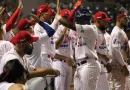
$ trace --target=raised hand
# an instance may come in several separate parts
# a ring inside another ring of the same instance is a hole
[[[40,21],[38,17],[35,15],[31,13],[32,14],[30,14],[35,21],[38,22]]]
[[[22,9],[23,7],[22,0],[19,0],[18,5],[19,3],[18,8]]]
[[[6,8],[0,7],[0,20],[2,17],[3,13],[5,9]]]
[[[77,9],[81,6],[81,5],[83,1],[84,0],[79,0],[75,3],[74,8]]]
[[[56,3],[57,7],[56,5],[57,13],[58,14],[60,14],[60,4],[59,0],[57,0],[57,5]]]

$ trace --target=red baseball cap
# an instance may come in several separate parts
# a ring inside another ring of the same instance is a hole
[[[37,11],[37,15],[38,17],[41,13],[48,12],[49,6],[48,4],[44,4],[46,5],[42,5],[38,7]]]
[[[26,28],[35,24],[35,21],[33,20],[31,21],[26,18],[24,18],[20,20],[18,24],[18,29],[21,30],[26,30]]]
[[[63,17],[67,15],[70,15],[71,11],[70,13],[70,10],[66,9],[62,9],[64,10],[61,10],[60,15]]]
[[[30,34],[30,32],[23,30],[24,31],[19,31],[11,40],[10,42],[14,44],[15,46],[15,44],[19,44],[25,42],[36,42],[38,39],[38,37],[35,37]]]
[[[94,15],[94,20],[98,20],[99,19],[107,21],[110,21],[112,19],[110,18],[109,18],[105,12],[100,11],[98,12]]]

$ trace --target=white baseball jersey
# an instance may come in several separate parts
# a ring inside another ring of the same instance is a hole
[[[108,56],[109,52],[108,54],[109,50],[109,45],[110,35],[106,32],[103,34],[99,29],[98,31],[98,37],[96,41],[97,41],[96,46],[95,47],[97,52],[102,55],[106,55],[108,58],[109,54]],[[106,64],[106,60],[102,59],[104,58],[99,58],[98,60],[103,63]]]
[[[130,75],[129,75],[126,80],[126,85],[125,90],[130,90]],[[128,65],[128,69],[130,73],[130,65]]]
[[[14,47],[13,44],[8,41],[2,40],[0,40],[0,62],[1,64],[1,60],[3,55]]]
[[[69,31],[68,29],[64,37],[63,41],[61,45],[56,51],[56,53],[69,57],[73,59],[73,46],[72,48],[73,44],[73,43],[75,39],[76,35],[75,34],[76,32],[70,29]],[[59,25],[59,26],[53,37],[54,37],[54,41],[57,41],[60,36],[60,35],[63,31],[64,30],[64,26],[63,25]]]
[[[43,34],[42,32],[39,36],[38,35],[39,39],[38,41],[33,43],[34,45],[33,51],[31,55],[26,55],[28,54],[25,55],[27,59],[31,61],[32,65],[33,65],[37,68],[48,68],[46,67],[47,65],[46,61],[43,60],[42,51],[42,44],[45,43],[46,43],[46,42],[49,38],[49,37],[45,31]]]
[[[96,41],[97,41],[96,46],[96,50],[99,54],[108,56],[108,48],[109,44],[110,36],[107,32],[103,33],[99,30],[98,31],[98,37]],[[108,63],[105,61],[107,60],[102,59],[104,58],[99,57],[98,59],[101,65],[101,70],[97,85],[96,90],[109,90],[109,83],[107,77],[107,72],[106,74],[107,71],[105,67],[104,68],[104,64]]]
[[[125,90],[130,90],[130,75],[129,75],[126,80],[126,85]],[[130,39],[128,42],[129,49],[129,53],[130,51]],[[130,65],[128,65],[128,69],[130,73]],[[129,54],[130,57],[130,53]]]
[[[0,73],[4,72],[3,71],[3,68],[6,63],[7,62],[12,59],[18,59],[20,62],[24,67],[26,69],[29,71],[33,71],[35,68],[27,58],[26,60],[26,57],[21,58],[17,52],[15,51],[17,50],[12,49],[11,50],[4,54],[1,60],[0,67]],[[30,88],[34,88],[31,90],[35,90],[33,89],[37,88],[37,90],[43,90],[44,89],[46,85],[45,80],[45,78],[41,77],[35,77],[37,78],[33,78],[28,81],[27,82],[28,87],[32,86],[34,86]]]
[[[53,37],[51,38],[46,39],[46,42],[43,42],[42,47],[42,51],[43,55],[48,54],[52,56],[53,58],[55,54],[55,44],[53,40]],[[41,27],[37,22],[36,25],[34,27],[34,34],[38,36],[41,36],[39,35],[46,32],[43,27]],[[58,27],[58,23],[59,24],[56,18],[55,18],[51,25],[49,26],[52,27],[55,31]],[[47,23],[46,23],[46,24],[50,25]],[[50,43],[51,43],[51,44],[50,45]]]
[[[2,82],[0,84],[0,90],[8,90],[10,86],[11,86],[15,83]]]
[[[75,42],[76,47],[75,45],[75,51],[76,63],[79,63],[83,61],[86,61],[86,63],[82,64],[79,66],[78,65],[75,73],[74,82],[74,90],[95,90],[96,88],[97,81],[100,73],[100,65],[98,61],[95,59],[98,59],[97,54],[95,49],[95,45],[96,41],[98,35],[96,26],[94,25],[82,25],[76,24],[76,30],[79,37],[78,38],[76,44]]]
[[[55,90],[69,90],[70,88],[70,86],[72,78],[72,67],[67,64],[66,62],[57,60],[56,58],[53,62],[53,68],[54,68],[60,71],[60,76],[55,78]],[[64,36],[63,41],[61,45],[56,51],[56,53],[60,54],[61,55],[69,57],[73,59],[73,46],[72,48],[73,41],[75,37],[75,31],[69,29]],[[60,37],[60,36],[64,30],[64,26],[63,25],[59,25],[59,26],[53,37],[54,37],[54,41],[57,41]]]
[[[7,24],[3,25],[3,29],[5,33],[5,39],[6,41],[10,41],[14,36],[14,34],[12,30],[11,30],[8,32],[6,32],[6,25]]]
[[[52,56],[56,55],[55,54],[55,44],[53,40],[53,36],[52,38],[47,38],[45,42],[42,43],[42,53],[44,54],[48,54]],[[37,23],[34,27],[34,33],[36,36],[40,36],[42,34],[47,32],[42,28],[44,27],[42,27]],[[50,43],[51,43],[51,44],[50,45]]]
[[[125,88],[126,78],[122,72],[121,73],[122,66],[126,65],[125,64],[124,58],[125,59],[123,56],[124,53],[126,52],[128,44],[128,39],[124,31],[122,31],[124,30],[120,28],[116,26],[115,26],[112,31],[110,41],[110,49],[112,56],[112,63],[111,61],[112,71],[111,71],[114,81],[115,81],[114,84],[115,90],[124,90]]]
[[[82,25],[76,24],[76,27],[77,33],[79,37],[77,40],[77,42],[75,44],[75,56],[76,60],[85,59],[83,58],[88,57],[92,59],[98,58],[97,55],[96,51],[94,47],[95,47],[95,44],[97,36],[97,30],[96,26],[92,25]]]
[[[126,51],[128,44],[128,39],[124,31],[123,30],[123,29],[118,28],[120,27],[115,26],[113,30],[112,30],[110,42],[110,50],[112,54],[112,60],[113,58],[112,63],[117,63],[123,66],[124,65],[125,65],[124,59],[122,54]]]
[[[34,70],[35,68],[36,67],[32,66],[30,62],[29,63],[29,59],[28,61],[25,57],[21,58],[17,52],[15,52],[17,51],[13,49],[15,48],[12,49],[3,55],[2,60],[1,58],[0,69],[0,73],[4,72],[3,71],[3,68],[6,63],[12,59],[18,59],[20,62],[24,67],[26,69],[30,71]]]

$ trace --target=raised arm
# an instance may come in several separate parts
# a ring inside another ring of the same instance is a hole
[[[72,18],[77,10],[79,9],[83,1],[84,0],[78,0],[75,4],[73,9],[68,17],[68,21],[69,19],[72,23],[73,22],[73,18]]]
[[[6,24],[6,32],[9,32],[11,30],[19,16],[21,10],[23,6],[22,4],[22,0],[19,0],[19,4],[18,7],[14,13]]]
[[[73,30],[77,30],[76,29],[75,25],[70,22],[70,21],[65,18],[60,16],[61,15],[57,15],[56,19],[57,17],[57,21],[58,19],[60,23],[65,26]]]

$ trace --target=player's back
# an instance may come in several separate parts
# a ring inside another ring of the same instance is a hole
[[[81,59],[88,56],[90,58],[97,58],[97,55],[95,49],[96,39],[98,34],[97,33],[97,29],[95,25],[81,25],[77,24],[76,27],[78,38],[76,43],[75,44],[75,53],[76,51],[75,55],[79,57],[76,57],[76,59]],[[81,53],[82,51],[82,55]]]

